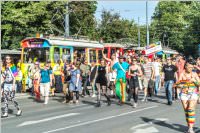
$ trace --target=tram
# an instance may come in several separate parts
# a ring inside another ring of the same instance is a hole
[[[123,51],[125,47],[123,45],[116,43],[106,43],[102,44],[104,45],[104,52],[107,56],[107,58],[111,58],[111,56],[113,53],[117,53],[121,55],[123,55],[124,51]]]
[[[57,61],[57,60],[61,60],[62,62],[66,61],[73,62],[76,60],[80,60],[82,56],[85,60],[87,60],[88,64],[92,61],[90,60],[95,60],[97,63],[99,59],[99,50],[103,50],[103,45],[97,42],[93,41],[73,39],[68,39],[60,37],[42,38],[32,37],[34,38],[25,38],[25,39],[21,41],[21,45],[22,49],[21,54],[21,68],[23,75],[23,81],[24,81],[23,85],[25,86],[27,81],[28,69],[31,64],[37,60],[38,60],[42,63],[40,64],[47,62],[49,59],[51,62],[51,66],[53,67]]]

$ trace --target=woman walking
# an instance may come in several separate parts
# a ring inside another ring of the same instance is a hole
[[[15,79],[17,75],[17,69],[15,65],[14,66],[13,61],[11,57],[10,56],[6,56],[4,61],[3,64],[3,70],[2,74],[3,80],[3,91],[4,105],[5,103],[4,109],[4,113],[1,117],[3,118],[8,117],[8,102],[9,100],[12,101],[15,106],[17,110],[17,112],[16,116],[20,116],[22,113],[21,109],[19,107],[18,103],[15,99],[16,85],[16,79]]]
[[[79,68],[79,64],[77,62],[75,66],[75,64],[73,64],[70,66],[71,67],[70,70],[71,68],[70,73],[71,77],[69,87],[70,95],[70,99],[69,103],[74,103],[72,102],[77,103],[79,102],[79,93],[82,89],[82,85],[81,76],[80,77],[81,72]],[[74,96],[76,99],[77,100],[74,100]]]
[[[200,81],[198,76],[197,73],[192,71],[193,67],[194,69],[193,63],[192,61],[188,61],[185,66],[185,70],[180,76],[179,81],[179,85],[178,85],[181,89],[180,98],[185,112],[186,120],[186,121],[188,125],[188,129],[187,133],[194,133],[193,126],[194,128],[195,118],[195,111],[197,103],[199,96],[199,81]]]
[[[139,81],[138,77],[141,76],[142,76],[142,72],[140,66],[137,65],[137,61],[138,60],[134,59],[132,60],[132,64],[129,68],[129,70],[128,75],[129,75],[131,76],[129,85],[130,89],[130,96],[132,95],[134,100],[133,107],[136,108],[137,106],[138,97]]]
[[[100,103],[101,97],[101,88],[102,90],[102,94],[103,92],[102,96],[103,94],[106,98],[109,106],[111,103],[110,97],[107,95],[107,79],[106,75],[108,71],[104,60],[101,60],[101,62],[99,66],[97,68],[97,74],[98,72],[96,80],[97,94],[98,94],[97,97],[97,107],[100,107],[101,105],[101,101]]]
[[[40,90],[41,94],[44,98],[44,104],[48,104],[49,97],[50,87],[52,84],[52,72],[49,67],[50,67],[47,62],[44,66],[44,69],[41,69],[40,74],[39,80],[40,82]]]

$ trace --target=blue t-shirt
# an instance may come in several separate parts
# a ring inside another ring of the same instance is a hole
[[[117,72],[117,79],[124,78],[126,78],[126,74],[121,68],[119,64],[119,62],[118,62],[114,64],[112,68],[114,71],[116,68]],[[126,62],[122,62],[122,64],[121,65],[124,70],[127,71],[129,67],[129,64]]]
[[[46,83],[50,82],[50,76],[52,73],[52,71],[51,70],[47,70],[41,69],[40,74],[41,74],[41,78],[40,83]]]

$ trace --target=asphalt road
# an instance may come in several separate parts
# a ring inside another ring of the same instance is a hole
[[[23,111],[23,115],[19,117],[15,117],[16,111],[13,105],[11,105],[9,111],[10,113],[8,118],[3,118],[1,128],[2,133],[183,133],[187,129],[183,110],[180,102],[178,101],[174,102],[172,106],[166,105],[166,101],[162,92],[159,97],[154,97],[153,101],[143,102],[139,102],[138,108],[132,108],[129,103],[122,106],[117,105],[117,100],[113,100],[111,106],[109,106],[104,102],[100,108],[95,108],[96,98],[89,98],[91,97],[82,98],[80,103],[76,105],[72,104],[62,104],[63,99],[61,96],[50,98],[49,105],[43,105],[43,103],[39,103],[35,102],[31,96],[27,97],[19,98],[18,101]],[[200,133],[200,106],[199,104],[196,111],[197,117],[195,127],[196,133]]]

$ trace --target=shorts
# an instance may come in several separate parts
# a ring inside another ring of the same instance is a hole
[[[49,96],[50,87],[50,83],[49,82],[47,83],[40,83],[40,92],[42,96]]]
[[[199,95],[195,93],[189,94],[181,93],[179,94],[180,96],[181,101],[182,100],[187,100],[185,101],[192,100],[198,100],[199,96]]]
[[[144,88],[148,88],[149,80],[150,79],[144,78],[142,82],[142,84]]]

